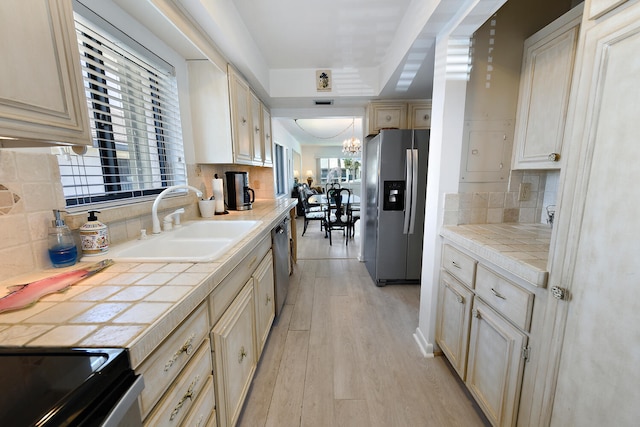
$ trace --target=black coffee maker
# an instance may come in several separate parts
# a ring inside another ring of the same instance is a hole
[[[227,208],[231,210],[248,210],[252,209],[252,204],[255,200],[255,193],[253,189],[249,188],[248,176],[248,172],[226,171],[226,199]]]

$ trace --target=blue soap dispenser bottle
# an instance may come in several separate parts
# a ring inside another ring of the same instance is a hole
[[[70,266],[75,264],[77,260],[77,248],[72,234],[69,228],[61,218],[61,210],[53,210],[55,219],[52,221],[52,225],[49,229],[48,238],[48,251],[50,259],[54,267],[58,268]]]

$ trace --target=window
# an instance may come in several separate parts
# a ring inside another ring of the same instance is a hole
[[[275,144],[275,162],[274,169],[276,180],[276,193],[279,195],[285,194],[287,192],[286,187],[285,172],[285,151],[284,147],[278,144]]]
[[[320,174],[320,183],[325,184],[331,182],[349,182],[359,180],[361,177],[361,164],[360,159],[348,158],[319,158],[318,162]]]
[[[168,186],[186,183],[186,170],[181,132],[176,79],[173,75],[173,70],[165,70],[151,64],[120,41],[116,41],[96,26],[76,15],[76,29],[93,141],[93,145],[82,155],[77,155],[68,148],[58,149],[58,160],[66,203],[70,207],[107,202],[113,204],[118,200],[138,198],[156,194]]]

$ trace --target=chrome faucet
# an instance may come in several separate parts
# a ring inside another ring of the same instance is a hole
[[[157,212],[159,203],[166,194],[178,189],[189,189],[195,192],[199,200],[203,196],[202,192],[196,188],[192,186],[184,184],[185,185],[177,185],[168,187],[160,193],[159,193],[154,202],[152,208],[152,216],[153,234],[157,234],[161,233],[160,223]]]

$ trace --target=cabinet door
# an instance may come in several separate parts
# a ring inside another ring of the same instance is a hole
[[[431,113],[431,103],[413,103],[409,105],[408,121],[409,119],[408,128],[411,129],[430,129]]]
[[[74,26],[71,1],[37,0],[26,2],[19,0],[3,0],[0,4],[0,40],[7,41],[0,44],[0,53],[3,65],[0,69],[0,136],[23,139],[20,141],[4,141],[0,146],[27,146],[39,142],[65,142],[84,145],[91,145],[88,115],[82,80],[79,55]]]
[[[370,105],[369,114],[369,134],[377,134],[382,129],[392,128],[395,129],[405,129],[406,127],[407,106],[403,103],[395,104],[386,104],[374,104]]]
[[[572,80],[582,7],[582,5],[564,15],[525,41],[515,132],[514,169],[546,169],[559,168]]]
[[[251,127],[250,88],[235,72],[229,71],[229,77],[231,104],[232,126],[232,132],[234,151],[234,159],[236,163],[246,164],[250,165],[253,164],[253,133]]]
[[[272,253],[270,250],[256,269],[253,275],[254,283],[254,289],[256,324],[256,345],[257,349],[256,356],[259,359],[270,331],[275,315],[274,280],[274,274]]]
[[[255,336],[255,323],[252,279],[250,279],[220,320],[214,327],[212,332],[214,344],[215,368],[215,375],[217,379],[217,389],[219,421],[221,427],[232,426],[236,424],[256,367]]]
[[[270,112],[264,104],[262,107],[263,134],[263,166],[273,166],[273,142],[272,137],[271,116]]]
[[[479,299],[475,298],[473,305],[468,360],[466,384],[492,425],[497,426],[515,426],[524,366],[524,361],[522,357],[523,349],[527,342],[527,336],[516,328],[490,308]]]
[[[258,97],[252,92],[250,92],[251,122],[251,144],[253,148],[253,164],[262,166],[263,162],[263,139],[262,104]]]
[[[471,309],[473,297],[473,293],[461,284],[449,274],[443,271],[440,280],[438,311],[438,317],[436,329],[436,341],[460,377],[465,380],[470,321]]]

